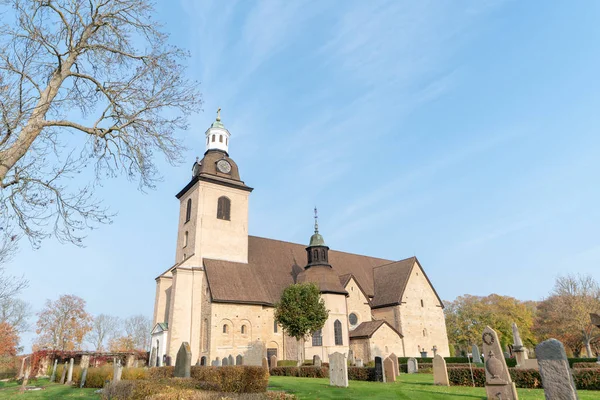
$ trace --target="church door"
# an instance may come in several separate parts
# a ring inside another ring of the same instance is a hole
[[[270,365],[271,363],[271,356],[275,355],[276,357],[277,355],[277,348],[267,348],[267,358],[269,365],[270,368],[276,367],[276,365],[274,366]]]

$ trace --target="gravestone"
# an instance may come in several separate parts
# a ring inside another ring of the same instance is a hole
[[[27,385],[30,373],[31,367],[31,361],[30,357],[26,357],[24,360],[23,369],[24,367],[23,379],[22,386],[21,390],[24,391]]]
[[[385,378],[383,361],[381,357],[377,356],[376,358],[375,356],[375,380],[379,382],[385,382]]]
[[[348,352],[348,359],[350,363],[351,366],[354,366],[355,364],[355,360],[354,353],[352,349],[351,348]]]
[[[549,339],[537,345],[535,349],[535,353],[538,361],[539,369],[546,399],[577,400],[578,396],[565,351],[564,347],[561,342],[555,339]]]
[[[22,360],[21,367],[18,376],[20,378],[24,377],[26,369],[26,362],[29,357],[24,357]]]
[[[243,357],[240,353],[236,358],[236,365],[243,365]]]
[[[174,377],[185,378],[189,378],[191,371],[191,362],[192,356],[190,346],[188,342],[183,342],[180,347],[177,354],[174,372]]]
[[[418,361],[413,357],[412,357],[408,359],[407,364],[407,373],[411,374],[416,373],[418,373]]]
[[[136,361],[136,357],[134,354],[130,354],[126,356],[125,367],[128,368],[133,368]]]
[[[385,377],[387,382],[395,382],[396,380],[395,370],[393,360],[389,357],[385,359],[384,364]]]
[[[313,366],[317,367],[321,367],[322,366],[322,362],[319,356],[318,355],[314,355],[313,358]]]
[[[222,360],[222,364],[220,365],[225,366],[229,365],[228,360],[227,356],[226,358],[225,356]]]
[[[269,370],[269,363],[267,358],[265,357],[263,357],[262,362],[262,367],[268,370]]]
[[[477,345],[473,344],[472,347],[472,358],[474,363],[482,363],[481,354],[480,356],[479,348]]]
[[[438,349],[436,345],[434,345],[432,349],[433,354],[434,358],[437,354],[437,351]]]
[[[270,368],[274,368],[277,367],[277,356],[273,355],[270,358]]]
[[[362,359],[356,359],[356,367],[362,367],[364,366],[363,363]]]
[[[55,359],[54,362],[53,368],[50,380],[50,382],[55,382],[56,378],[56,373],[57,369],[58,359]]]
[[[450,386],[449,381],[447,369],[445,359],[439,354],[434,357],[433,362],[433,371],[434,385]]]
[[[483,352],[485,355],[486,391],[488,399],[516,400],[518,397],[515,385],[512,381],[501,348],[496,332],[488,326],[484,330],[482,335],[483,345]]]
[[[82,355],[80,362],[80,367],[82,370],[88,368],[89,368],[90,358],[90,356],[88,355]]]
[[[61,377],[60,384],[64,384],[66,379],[66,375],[68,367],[68,363],[69,362],[65,361],[62,372]]]
[[[400,372],[399,370],[399,366],[398,357],[394,354],[396,353],[391,353],[389,357],[391,358],[394,364],[394,372],[395,376],[399,376]]]
[[[165,364],[166,366],[170,366],[172,365],[172,361],[171,356],[165,356]]]
[[[229,355],[228,358],[228,365],[235,365],[235,363],[234,359],[232,355]]]
[[[119,382],[121,379],[122,375],[123,367],[120,362],[117,364],[116,371],[116,375],[114,376],[114,380],[115,382]]]
[[[156,347],[152,347],[150,354],[149,360],[148,361],[149,367],[156,367],[157,365],[157,354],[156,356],[157,349]]]
[[[221,361],[219,357],[216,357],[215,362],[214,360],[215,366],[220,366],[222,365]]]
[[[85,385],[86,380],[87,376],[88,369],[87,367],[82,370],[82,372],[80,386],[80,388],[83,388]]]
[[[329,366],[330,382],[330,386],[343,387],[348,387],[348,381],[347,360],[345,354],[337,352],[329,355]]]
[[[72,379],[74,363],[74,358],[70,358],[69,368],[68,371],[67,380],[66,384],[71,385],[72,383]]]

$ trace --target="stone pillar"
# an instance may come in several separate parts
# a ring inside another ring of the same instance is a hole
[[[83,370],[89,368],[90,360],[90,355],[82,355],[80,362],[80,368]]]
[[[88,369],[87,367],[82,370],[82,372],[80,385],[80,389],[81,388],[85,387],[85,384],[87,376]]]
[[[55,382],[56,378],[56,373],[57,369],[58,359],[55,359],[54,361],[53,368],[50,380],[50,382]]]
[[[65,361],[62,372],[60,384],[64,384],[66,379],[66,375],[68,367],[68,363],[69,362]]]

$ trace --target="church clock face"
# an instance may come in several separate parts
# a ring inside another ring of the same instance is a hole
[[[231,164],[226,160],[222,159],[218,161],[216,166],[219,172],[229,174],[231,171]]]

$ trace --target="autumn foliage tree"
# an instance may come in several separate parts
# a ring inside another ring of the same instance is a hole
[[[19,340],[19,336],[15,328],[10,324],[6,322],[0,322],[0,356],[15,356],[17,353]]]
[[[445,302],[444,314],[445,314],[449,343],[469,352],[472,344],[480,345],[482,333],[486,326],[490,326],[497,332],[502,346],[506,349],[513,341],[512,326],[513,322],[517,324],[524,344],[531,346],[535,343],[531,330],[533,322],[534,308],[529,302],[524,302],[512,297],[493,294],[484,297],[468,295],[460,296],[453,301]]]
[[[43,349],[66,351],[80,349],[85,336],[92,328],[92,316],[86,312],[85,308],[86,302],[82,298],[72,295],[63,295],[54,301],[47,300],[44,309],[38,313],[37,329],[36,332],[39,335],[37,339],[37,347]]]
[[[549,297],[539,303],[534,329],[536,335],[540,341],[550,338],[555,338],[561,341],[577,356],[584,349],[588,358],[594,356],[593,346],[600,338],[600,330],[591,323],[590,313],[600,313],[600,286],[591,276],[579,275],[568,275],[557,278]]]

